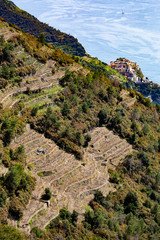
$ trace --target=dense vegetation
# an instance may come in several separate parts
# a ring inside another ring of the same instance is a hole
[[[108,128],[112,129],[122,137],[127,139],[128,142],[133,143],[135,147],[145,150],[150,146],[146,146],[148,137],[151,150],[151,152],[157,149],[158,140],[156,134],[157,128],[158,114],[159,108],[153,107],[149,99],[144,98],[141,94],[131,90],[130,93],[133,99],[137,98],[137,103],[134,107],[129,109],[129,107],[123,103],[120,94],[122,90],[122,85],[117,81],[108,79],[100,72],[89,73],[85,76],[81,71],[79,73],[67,71],[65,75],[60,81],[60,83],[64,89],[55,99],[55,104],[62,110],[53,112],[49,107],[44,116],[39,116],[39,118],[34,117],[31,122],[34,128],[46,134],[46,136],[51,138],[61,146],[74,153],[76,152],[80,158],[81,146],[87,146],[87,142],[85,133],[90,129],[96,126],[100,126],[105,124]],[[152,140],[149,140],[150,127],[148,126],[152,123],[153,127],[152,134],[154,134]],[[145,116],[145,110],[147,106],[148,116]],[[79,125],[78,131],[76,130]]]
[[[95,59],[85,60],[81,58],[82,66],[78,58],[67,55],[60,50],[55,50],[51,45],[43,43],[43,38],[37,39],[29,34],[20,33],[6,42],[3,36],[0,37],[0,62],[1,94],[9,89],[13,90],[21,86],[26,86],[26,91],[16,93],[20,101],[10,109],[5,107],[1,103],[0,116],[0,166],[5,170],[0,179],[0,235],[5,239],[26,239],[14,229],[6,225],[9,219],[15,219],[19,221],[29,200],[35,185],[35,179],[31,175],[31,166],[27,166],[25,149],[23,145],[13,150],[9,144],[17,135],[22,133],[26,123],[30,123],[32,127],[54,141],[63,149],[74,154],[78,159],[82,159],[83,153],[91,140],[91,136],[87,134],[88,130],[98,126],[104,126],[112,130],[122,138],[126,139],[135,149],[132,154],[128,155],[115,170],[109,169],[110,180],[116,191],[105,196],[99,191],[95,192],[93,200],[86,207],[84,217],[80,224],[78,220],[78,214],[75,210],[71,213],[65,208],[61,209],[58,217],[52,220],[45,230],[34,227],[31,231],[31,238],[36,239],[133,239],[160,239],[160,193],[159,185],[160,181],[159,168],[160,148],[159,105],[154,106],[150,101],[141,94],[133,90],[126,91],[119,81],[120,75],[114,75],[114,71],[108,67],[103,72],[103,63],[96,65]],[[37,97],[45,95],[45,89],[32,90],[27,86],[29,77],[35,75],[38,68],[49,60],[55,61],[55,66],[52,70],[53,76],[60,69],[66,68],[65,74],[59,81],[58,91],[54,94],[52,88],[47,90],[51,106],[45,105],[25,105],[26,101],[30,101]],[[42,196],[42,200],[50,200],[52,194],[48,187]],[[80,70],[74,71],[67,69],[74,64],[78,64]],[[21,57],[17,57],[16,52],[21,52]],[[32,64],[31,60],[37,63]]]
[[[148,97],[149,97],[154,104],[160,104],[160,87],[158,84],[151,82],[134,82],[128,79],[122,75],[117,71],[111,68],[105,63],[100,61],[96,58],[86,57],[82,58],[80,60],[84,67],[86,67],[91,70],[93,71],[98,70],[102,72],[108,77],[108,78],[117,80],[121,82],[123,86],[124,86],[128,89],[132,89],[137,91],[143,94],[143,96]],[[141,69],[135,71],[138,77],[143,78],[144,76],[141,70]],[[124,58],[120,58],[118,59],[122,59]]]
[[[132,144],[137,151],[131,155],[127,156],[123,164],[119,166],[115,172],[110,169],[110,181],[115,184],[117,189],[116,193],[112,193],[105,197],[100,193],[95,194],[94,200],[90,203],[91,209],[86,211],[83,225],[77,227],[70,221],[70,217],[65,217],[65,219],[57,218],[53,221],[49,227],[48,234],[54,237],[58,235],[66,239],[124,239],[131,239],[136,235],[138,239],[158,239],[160,231],[159,222],[159,197],[159,134],[159,107],[151,104],[150,100],[143,97],[140,93],[130,90],[130,99],[136,102],[132,105],[127,105],[127,101],[123,101],[121,97],[122,85],[114,80],[110,80],[101,72],[88,73],[85,77],[81,71],[79,73],[66,71],[65,76],[59,81],[64,89],[56,98],[54,103],[59,106],[60,111],[52,111],[49,107],[45,115],[33,120],[33,124],[34,128],[42,132],[55,141],[63,148],[75,154],[77,158],[81,158],[82,153],[82,148],[88,145],[89,136],[84,134],[90,129],[96,126],[104,125],[111,129]]]
[[[46,42],[51,43],[58,48],[62,49],[67,53],[74,55],[80,56],[84,56],[85,55],[85,51],[83,47],[78,41],[77,39],[72,36],[66,34],[41,22],[33,16],[15,6],[12,2],[5,0],[1,0],[0,3],[0,17],[2,17],[8,22],[14,25],[14,24],[25,31],[37,37],[42,33],[44,34]]]
[[[152,100],[154,104],[160,104],[160,86],[157,84],[152,82],[148,83],[136,83],[129,81],[127,85],[125,85],[129,88],[131,88],[137,91],[142,93],[143,95],[147,97],[149,96],[151,100]]]

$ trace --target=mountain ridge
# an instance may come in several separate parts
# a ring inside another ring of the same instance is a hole
[[[79,43],[77,39],[70,35],[64,33],[46,24],[41,22],[36,18],[30,14],[25,11],[20,9],[11,1],[4,0],[0,0],[0,16],[5,19],[8,23],[14,24],[16,25],[26,32],[27,32],[37,37],[42,33],[44,34],[46,42],[51,43],[58,48],[64,49],[63,50],[67,53],[68,53],[79,56],[84,56],[85,54],[85,50],[81,44]]]

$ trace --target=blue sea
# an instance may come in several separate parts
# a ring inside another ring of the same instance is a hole
[[[22,9],[30,13],[42,21],[62,31],[72,35],[77,38],[91,56],[96,57],[107,63],[119,57],[124,57],[130,60],[137,62],[141,68],[145,76],[149,78],[152,81],[160,84],[160,0],[66,0],[22,0],[13,0],[16,5]]]

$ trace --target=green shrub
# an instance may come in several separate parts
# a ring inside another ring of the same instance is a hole
[[[98,114],[99,121],[99,125],[106,124],[108,120],[108,113],[107,109],[101,109]]]
[[[132,98],[135,97],[135,91],[131,89],[130,88],[129,93]]]
[[[4,48],[3,51],[3,60],[4,60],[10,63],[12,62],[12,60],[10,52],[7,48]]]
[[[94,213],[92,211],[88,210],[87,210],[84,215],[85,219],[83,222],[84,227],[88,228],[90,231],[93,225],[93,223]]]
[[[77,222],[78,220],[78,212],[74,210],[73,211],[72,215],[71,213],[72,224]]]
[[[5,35],[0,35],[0,45],[1,47],[4,46],[5,41],[4,36]]]
[[[42,172],[38,172],[37,175],[41,177],[45,177],[44,176]]]
[[[88,113],[89,109],[87,102],[83,102],[82,107],[82,109],[84,113]]]
[[[93,223],[91,224],[93,224],[93,228],[104,228],[106,225],[107,224],[106,217],[103,211],[99,209],[100,210],[95,210],[93,219]]]
[[[85,141],[84,142],[84,137],[81,131],[77,131],[79,132],[76,132],[76,137],[77,143],[79,146],[83,146]]]
[[[154,214],[158,214],[159,210],[159,208],[158,203],[155,203],[151,210],[151,213]]]
[[[22,203],[20,202],[18,198],[13,197],[10,202],[9,211],[10,214],[17,220],[18,220],[23,216],[23,212],[24,208]]]
[[[160,212],[157,212],[155,215],[154,219],[159,226],[160,226]]]
[[[10,79],[10,68],[6,65],[2,65],[1,76],[6,79],[8,79],[6,80]]]
[[[145,136],[146,135],[149,133],[149,126],[146,124],[145,123],[142,129],[142,130]]]
[[[13,151],[13,153],[11,148],[10,150],[10,156],[12,160],[19,162],[23,165],[27,164],[26,163],[26,156],[25,152],[24,145],[21,145],[14,150],[16,151]],[[11,151],[12,153],[11,155]]]
[[[0,89],[2,89],[6,87],[8,83],[8,81],[6,79],[0,78]]]
[[[65,220],[66,218],[71,224],[72,220],[72,216],[70,212],[64,207],[60,210],[60,211],[59,215],[61,219]]]
[[[100,98],[106,102],[108,102],[108,96],[105,90],[104,89],[100,89],[99,94],[98,94]]]
[[[150,160],[147,154],[143,152],[139,152],[137,155],[138,159],[140,159],[143,165],[143,166],[148,167],[150,164]]]
[[[70,113],[70,108],[68,104],[66,103],[64,103],[64,105],[62,109],[62,115],[64,116],[68,116]]]
[[[1,186],[0,188],[0,207],[3,207],[5,205],[7,197],[7,195],[3,188]]]
[[[17,191],[20,190],[33,190],[34,186],[34,182],[33,178],[25,173],[23,168],[22,165],[18,164],[19,165],[11,166],[9,169],[9,170],[5,176],[4,181],[4,185],[7,189],[11,195],[16,194],[18,195]]]
[[[39,108],[38,106],[34,106],[31,111],[31,115],[34,116],[36,116]]]
[[[138,131],[138,127],[135,121],[133,121],[131,125],[131,127],[136,134]]]
[[[117,112],[115,116],[113,116],[112,120],[111,118],[111,123],[114,128],[117,127],[121,122],[122,124],[122,120],[119,112],[118,113]]]
[[[131,213],[129,212],[135,213],[138,207],[139,207],[139,203],[137,195],[135,192],[129,191],[124,200],[124,205],[125,213]]]
[[[27,240],[27,238],[21,233],[16,229],[14,227],[5,225],[1,225],[0,228],[0,239],[3,240]]]
[[[146,200],[143,205],[148,208],[151,208],[152,206],[151,202],[147,199]]]
[[[102,192],[98,190],[94,193],[94,197],[93,201],[95,201],[103,206],[105,206],[106,202],[105,197],[104,197]]]
[[[23,79],[19,79],[21,78],[17,76],[17,77],[12,78],[11,81],[16,83],[20,83],[22,80]]]
[[[87,134],[85,137],[85,140],[84,147],[87,147],[89,142],[91,141],[91,135]]]
[[[82,154],[83,154],[81,150],[76,144],[65,138],[60,138],[57,143],[58,143],[58,144],[61,148],[66,150],[67,152],[72,153],[74,154],[77,159],[82,159]]]
[[[158,139],[158,150],[160,153],[160,136]]]
[[[45,188],[45,193],[46,194],[42,195],[42,199],[46,200],[50,200],[50,199],[52,195],[52,194],[49,188]]]
[[[119,180],[117,172],[115,172],[111,175],[110,180],[112,182],[118,184]]]
[[[57,217],[50,221],[49,225],[45,228],[49,229],[53,229],[58,226],[60,220],[60,216],[58,215]]]
[[[137,234],[143,234],[145,232],[146,228],[145,224],[142,218],[140,219],[139,219],[134,216],[132,216],[128,223],[126,230],[127,235],[130,236],[128,235],[135,236]]]
[[[111,231],[115,231],[115,227],[114,222],[110,219],[108,222],[108,226]]]
[[[32,228],[31,232],[34,236],[35,237],[39,239],[39,238],[43,238],[44,237],[44,233],[43,232],[40,228],[36,227],[35,227],[33,228]]]
[[[40,33],[38,37],[38,40],[43,44],[45,44],[45,37],[43,33]]]

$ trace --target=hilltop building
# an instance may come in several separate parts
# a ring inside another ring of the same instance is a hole
[[[116,70],[123,75],[132,81],[136,82],[137,83],[143,82],[144,83],[150,82],[148,78],[143,77],[139,77],[137,73],[137,72],[141,70],[140,69],[136,62],[133,62],[128,60],[124,58],[119,58],[115,61],[111,61],[110,63],[110,67]]]

